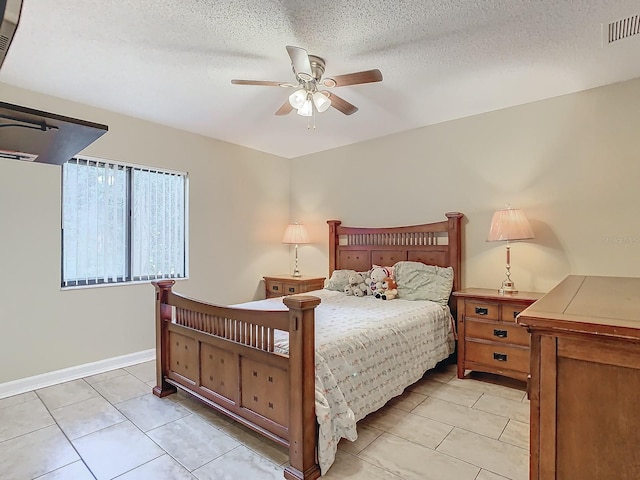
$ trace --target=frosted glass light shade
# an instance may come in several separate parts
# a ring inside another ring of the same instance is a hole
[[[316,108],[319,112],[323,112],[327,110],[331,105],[331,101],[328,97],[323,94],[319,92],[315,92],[312,97]]]
[[[304,225],[295,223],[288,225],[283,237],[282,243],[289,244],[309,244],[309,238],[308,233]]]
[[[292,93],[289,97],[289,102],[292,107],[296,109],[300,109],[304,104],[307,100],[307,92],[303,89],[298,89]]]
[[[487,241],[500,241],[521,240],[534,238],[534,233],[527,219],[521,210],[508,208],[496,211],[493,215]]]
[[[303,105],[299,108],[298,109],[297,114],[303,116],[308,117],[312,116],[313,112],[313,105],[311,101],[312,100],[306,100]]]

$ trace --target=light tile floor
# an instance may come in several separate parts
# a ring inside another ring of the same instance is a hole
[[[154,362],[147,362],[0,400],[0,478],[4,480],[83,480],[97,479],[144,480],[282,479],[288,458],[286,449],[221,416],[182,392],[160,399],[150,393],[155,377]],[[359,422],[357,442],[340,442],[336,461],[324,478],[359,480],[407,479],[426,480],[528,480],[529,404],[522,384],[489,375],[475,374],[466,379],[456,379],[454,364],[430,372],[387,405]]]

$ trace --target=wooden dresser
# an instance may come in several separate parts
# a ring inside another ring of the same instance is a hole
[[[531,393],[531,449],[530,480],[640,480],[640,278],[569,276],[548,294],[521,314],[517,323],[527,327],[532,334]]]
[[[452,293],[457,299],[458,350],[457,355],[458,377],[463,378],[466,370],[472,370],[493,373],[527,381],[529,370],[530,353],[529,349],[530,339],[529,333],[523,328],[515,323],[516,316],[528,306],[544,295],[540,293],[528,292],[520,292],[516,294],[499,294],[497,289],[469,288]]]
[[[288,295],[298,294],[321,289],[324,287],[324,283],[325,277],[302,276],[298,277],[294,277],[291,275],[271,275],[263,277],[265,282],[265,294],[266,298],[277,297]]]

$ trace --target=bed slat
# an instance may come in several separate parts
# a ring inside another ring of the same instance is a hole
[[[260,325],[229,318],[206,314],[201,312],[194,312],[184,308],[175,307],[175,323],[196,330],[215,336],[219,338],[228,340],[268,352],[274,352],[274,345],[275,329]]]

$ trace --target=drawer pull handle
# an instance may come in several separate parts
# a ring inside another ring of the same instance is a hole
[[[488,315],[488,308],[484,307],[475,307],[475,313],[479,315]]]
[[[289,287],[288,291],[293,293],[295,290],[295,288],[293,287]]]
[[[513,317],[514,319],[522,312],[518,311],[514,311],[513,313]]]
[[[507,354],[495,353],[494,351],[493,356],[494,360],[501,361],[507,361]]]
[[[495,328],[493,332],[494,336],[501,338],[507,338],[508,334],[507,330],[503,330],[496,329]]]
[[[277,285],[273,285],[275,286],[272,286],[272,290],[277,291],[279,290],[279,287]]]

